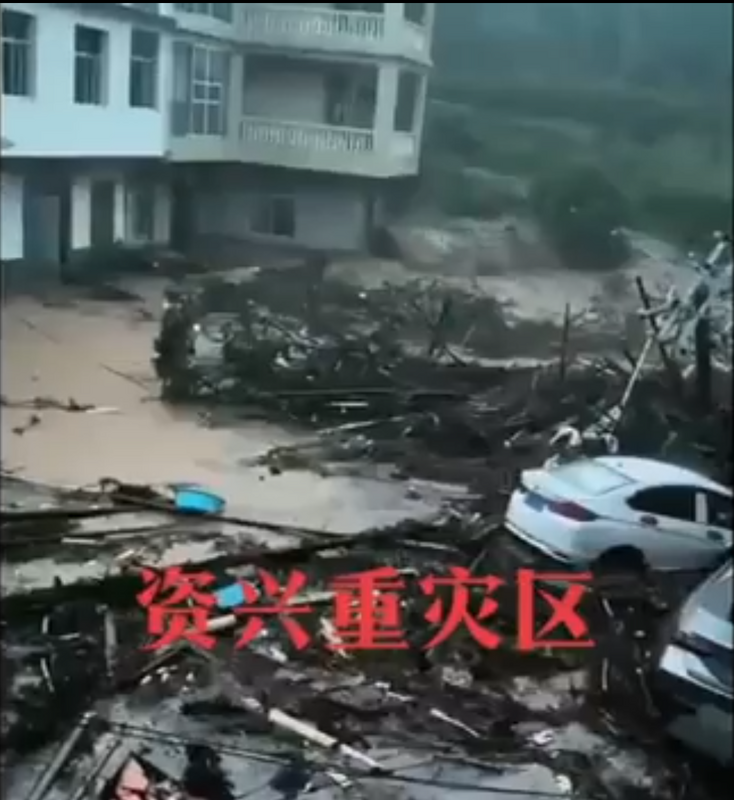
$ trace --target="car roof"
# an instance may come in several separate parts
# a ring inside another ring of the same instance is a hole
[[[659,485],[698,486],[729,496],[733,495],[731,490],[700,473],[685,467],[654,459],[629,456],[601,456],[593,460],[623,475],[629,480],[642,485]]]

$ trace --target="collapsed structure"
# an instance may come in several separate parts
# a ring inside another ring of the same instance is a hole
[[[64,493],[5,478],[2,532],[4,566],[9,570],[44,553],[56,564],[71,556],[98,569],[64,585],[50,575],[47,586],[31,592],[3,581],[3,765],[15,796],[38,800],[145,797],[226,800],[242,796],[297,797],[424,798],[483,793],[592,798],[633,796],[703,798],[717,797],[714,772],[671,752],[660,730],[668,710],[650,688],[650,665],[660,622],[677,601],[681,587],[599,582],[588,595],[583,612],[598,646],[590,651],[518,653],[511,641],[518,622],[508,602],[494,620],[510,644],[488,652],[464,630],[446,646],[428,647],[437,632],[418,584],[429,575],[446,575],[456,567],[513,581],[511,550],[500,524],[506,496],[517,471],[558,454],[615,450],[690,462],[731,480],[731,402],[716,384],[705,341],[726,361],[716,337],[732,331],[714,312],[711,259],[708,302],[693,294],[644,313],[650,332],[636,353],[627,347],[592,358],[580,351],[591,349],[570,319],[539,364],[488,363],[485,356],[518,349],[492,298],[470,296],[435,285],[362,291],[330,280],[315,262],[283,275],[265,270],[236,285],[213,282],[171,298],[159,341],[158,371],[173,401],[201,400],[295,420],[316,429],[308,442],[261,456],[273,476],[290,469],[354,470],[377,461],[391,465],[396,476],[466,484],[475,492],[452,501],[432,518],[346,536],[224,515],[193,518],[181,514],[159,488],[106,482],[95,489]],[[212,607],[206,630],[219,633],[211,650],[183,641],[154,652],[139,597],[144,566],[162,570],[173,565],[213,577],[212,591],[242,579],[265,591],[264,568],[282,587],[294,568],[308,574],[309,583],[291,603],[313,609],[306,625],[313,647],[295,648],[276,620],[247,648],[236,648],[244,620],[225,607]],[[338,637],[330,614],[336,577],[388,566],[403,581],[406,649],[347,653],[331,646]],[[671,346],[708,316],[711,339],[699,333],[691,365]],[[174,560],[177,543],[204,541],[208,549],[184,565]],[[29,764],[26,754],[50,746],[49,757]]]

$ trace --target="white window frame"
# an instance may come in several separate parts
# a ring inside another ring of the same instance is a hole
[[[160,43],[160,38],[158,34],[148,30],[133,27],[131,34],[131,46],[129,76],[129,96],[128,100],[130,107],[156,109],[158,100],[158,79]],[[151,37],[149,41],[155,43],[152,54],[141,53],[136,46],[141,43],[135,40],[140,36]]]
[[[109,42],[109,35],[106,30],[84,25],[75,25],[74,58],[74,103],[80,105],[92,105],[96,106],[105,105],[107,101],[107,58]],[[78,34],[82,31],[89,31],[99,35],[100,48],[98,52],[90,50],[79,50]]]
[[[297,208],[295,198],[290,195],[268,195],[255,197],[250,218],[250,232],[257,235],[289,240],[295,239],[297,228]],[[292,219],[292,229],[288,232],[278,232],[276,222],[276,207],[277,203],[287,203],[289,207],[289,212]],[[265,220],[265,224],[260,224]]]
[[[234,9],[237,4],[231,3],[174,3],[175,10],[190,14],[208,17],[224,23],[232,23],[234,20]]]
[[[34,97],[35,91],[36,19],[33,15],[11,9],[2,9],[2,94],[6,96],[21,97]],[[27,24],[27,36],[23,38],[19,37],[13,32],[7,30],[7,22],[14,17]]]
[[[427,22],[428,14],[428,4],[424,3],[405,3],[403,6],[403,14],[406,21],[416,26],[425,27]]]
[[[153,14],[160,14],[160,3],[153,3],[141,2],[139,3],[129,3],[129,5],[137,10],[142,11]]]
[[[194,45],[192,56],[190,133],[194,135],[224,135],[226,131],[226,122],[228,103],[227,93],[228,89],[228,81],[225,73],[228,68],[228,61],[226,52],[220,49],[201,45]]]

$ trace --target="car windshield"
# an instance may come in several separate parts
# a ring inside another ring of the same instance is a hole
[[[589,496],[601,495],[631,483],[625,475],[601,463],[591,460],[581,460],[557,466],[551,470],[553,477]]]

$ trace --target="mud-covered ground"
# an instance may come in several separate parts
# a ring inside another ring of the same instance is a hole
[[[149,282],[145,287],[146,299],[134,302],[69,301],[67,305],[47,305],[30,299],[14,299],[4,307],[2,324],[2,393],[11,403],[44,396],[65,402],[71,397],[78,402],[110,409],[111,413],[71,413],[59,410],[37,411],[7,407],[2,412],[2,467],[21,477],[56,485],[75,486],[96,483],[103,475],[140,483],[187,481],[204,483],[228,498],[231,509],[262,520],[349,532],[425,512],[425,504],[405,499],[405,488],[381,481],[325,480],[316,475],[290,473],[272,477],[267,470],[250,468],[253,460],[271,447],[296,443],[306,435],[260,422],[206,425],[206,409],[177,412],[160,404],[150,362],[161,293]],[[40,420],[25,430],[33,416]]]
[[[3,727],[24,717],[23,734],[12,743],[25,749],[49,732],[42,697],[53,704],[57,742],[22,760],[5,758],[5,789],[9,797],[26,798],[49,769],[55,752],[74,728],[61,720],[91,706],[95,715],[46,796],[49,800],[93,797],[128,753],[142,756],[176,781],[191,780],[192,747],[214,749],[222,762],[205,776],[208,791],[190,796],[220,800],[260,796],[277,800],[302,796],[293,790],[311,781],[318,798],[347,797],[414,800],[495,796],[604,798],[651,797],[667,799],[723,797],[726,775],[696,761],[666,740],[646,712],[650,699],[635,678],[635,664],[615,659],[613,669],[599,670],[603,657],[619,651],[620,642],[645,627],[644,620],[620,614],[621,630],[602,635],[597,656],[560,658],[544,652],[523,655],[503,650],[472,660],[469,642],[442,648],[421,667],[413,652],[329,654],[315,624],[313,645],[298,653],[289,645],[280,624],[274,624],[247,649],[235,651],[235,640],[224,631],[212,652],[181,650],[158,662],[159,654],[140,651],[147,638],[140,614],[110,611],[83,601],[48,611],[5,636],[3,672],[13,687],[13,697],[3,697]],[[263,715],[275,708],[354,748],[340,755],[329,748],[305,745],[303,738],[268,724]],[[35,652],[41,628],[57,640],[53,653]],[[227,792],[213,790],[220,780],[230,784]],[[362,559],[380,559],[379,553],[363,551]],[[313,564],[311,573],[327,569]]]
[[[210,797],[296,800],[298,786],[313,780],[312,796],[415,800],[495,796],[604,798],[609,797],[709,798],[720,776],[708,764],[702,767],[667,740],[644,713],[648,699],[634,679],[634,664],[602,675],[593,665],[495,654],[498,662],[467,670],[458,651],[420,668],[406,660],[325,659],[286,653],[276,640],[263,639],[262,652],[231,659],[231,640],[213,656],[191,655],[151,670],[140,652],[142,617],[108,620],[106,611],[87,606],[59,610],[56,624],[33,616],[6,641],[5,657],[14,663],[13,684],[38,693],[64,694],[77,714],[91,692],[98,717],[82,740],[87,752],[73,757],[46,799],[95,797],[95,787],[129,751],[145,757],[175,780],[183,780],[192,759],[192,743],[217,749],[230,790]],[[2,321],[2,392],[13,405],[2,412],[2,469],[33,481],[68,486],[91,484],[106,476],[137,483],[201,482],[228,499],[228,512],[252,520],[349,535],[409,518],[434,519],[446,502],[462,492],[447,487],[375,477],[325,476],[309,470],[278,472],[252,466],[266,450],[299,443],[308,434],[258,422],[212,421],[208,408],[174,412],[159,403],[149,363],[163,286],[147,282],[138,301],[13,299],[5,306]],[[130,550],[141,563],[200,561],[253,544],[277,548],[297,544],[299,537],[252,525],[181,531],[155,515],[132,515],[114,521],[127,535],[103,546],[87,541],[106,524],[94,519],[66,533],[67,542],[5,554],[2,566],[3,594],[10,595],[121,571]],[[313,747],[303,750],[300,739],[272,735],[256,716],[235,707],[249,696],[317,725],[370,755],[388,774],[366,776],[364,766]],[[8,797],[25,798],[48,767],[57,744],[3,770]],[[43,669],[34,648],[44,625],[58,626],[51,634],[71,637],[65,651]],[[39,397],[95,405],[109,413],[18,408],[17,403]],[[125,664],[126,693],[115,692],[119,665],[108,661],[124,637],[141,676]],[[3,500],[26,508],[46,501],[20,482],[3,491]]]

